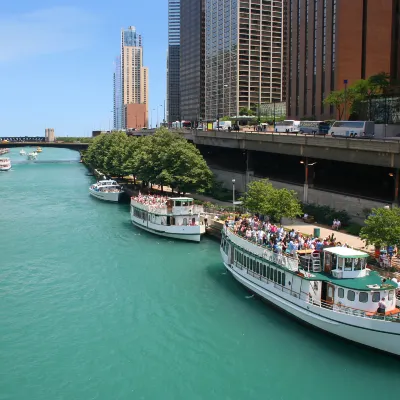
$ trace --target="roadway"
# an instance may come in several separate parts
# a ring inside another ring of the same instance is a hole
[[[400,168],[400,141],[394,139],[390,140],[376,139],[358,139],[342,138],[320,135],[314,136],[308,135],[266,132],[244,132],[181,130],[180,133],[188,140],[198,145],[221,147],[252,151],[282,154],[307,158],[332,160],[391,168]],[[0,143],[0,147],[18,147],[29,146],[58,147],[74,149],[78,151],[87,149],[88,144],[80,143],[46,142],[11,142],[7,143]],[[145,136],[154,134],[154,130],[132,131],[131,136]]]

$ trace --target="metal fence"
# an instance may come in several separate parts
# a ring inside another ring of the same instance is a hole
[[[358,120],[369,120],[373,121],[377,124],[400,124],[400,96],[380,96],[367,101],[362,102],[357,108]]]

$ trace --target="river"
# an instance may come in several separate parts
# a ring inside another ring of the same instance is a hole
[[[80,163],[41,164],[14,164],[12,171],[0,173],[0,261],[0,366],[0,399],[39,400],[200,399],[375,399],[379,396],[396,396],[400,382],[400,362],[395,358],[360,347],[302,325],[248,294],[223,268],[217,243],[205,237],[200,244],[173,241],[148,234],[132,226],[129,219],[129,206],[104,203],[89,196],[87,187],[94,181]],[[78,153],[71,150],[45,148],[38,160],[78,160]],[[17,149],[12,149],[11,160],[21,159]]]

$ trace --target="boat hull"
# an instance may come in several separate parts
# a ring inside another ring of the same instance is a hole
[[[2,167],[0,167],[0,171],[9,171],[11,168],[11,164],[10,166]]]
[[[294,317],[309,325],[345,339],[376,349],[398,356],[400,356],[400,323],[364,318],[337,312],[314,305],[284,292],[271,281],[267,285],[264,281],[249,275],[241,269],[231,265],[228,262],[228,257],[221,251],[224,262],[226,268],[236,280],[252,292]]]
[[[205,227],[203,230],[203,226],[168,226],[153,224],[147,221],[141,220],[131,215],[131,220],[133,225],[154,234],[165,237],[176,239],[196,242],[200,242],[201,236],[205,231]]]
[[[111,202],[119,202],[120,196],[122,192],[102,192],[89,189],[89,193],[94,197],[101,200]]]

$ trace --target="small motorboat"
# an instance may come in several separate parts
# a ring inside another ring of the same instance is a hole
[[[7,171],[11,169],[11,160],[8,158],[0,158],[0,171]]]
[[[27,156],[28,160],[36,160],[37,158],[37,153],[35,152],[29,152]]]
[[[24,149],[23,149],[18,153],[21,155],[26,155],[26,153]]]
[[[43,152],[42,151],[42,148],[41,147],[37,147],[37,148],[36,152],[39,153]]]

